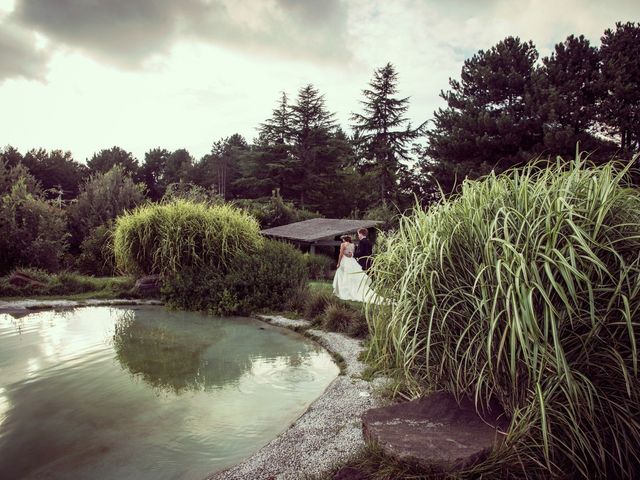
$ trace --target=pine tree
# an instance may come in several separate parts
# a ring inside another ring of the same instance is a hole
[[[543,126],[544,138],[541,147],[544,153],[553,156],[559,155],[568,157],[575,154],[576,145],[579,141],[581,149],[592,151],[602,146],[602,142],[595,137],[597,110],[602,96],[600,76],[600,61],[598,51],[582,35],[578,37],[571,35],[563,42],[556,45],[553,53],[542,60],[543,67],[538,70],[536,75],[535,100]]]
[[[365,155],[360,164],[364,170],[373,170],[374,174],[377,179],[381,203],[385,204],[396,197],[398,174],[402,166],[401,160],[408,158],[408,149],[410,142],[421,133],[423,125],[416,129],[412,129],[411,125],[405,115],[409,106],[409,97],[401,98],[396,97],[397,92],[398,75],[392,63],[388,63],[384,66],[376,70],[368,88],[362,91],[364,98],[361,102],[364,112],[352,114],[353,127],[356,133],[360,150]]]
[[[335,125],[335,114],[328,111],[325,106],[325,99],[311,83],[300,89],[295,103],[291,108],[292,117],[291,128],[292,138],[294,143],[292,152],[297,162],[296,169],[296,183],[292,186],[297,193],[300,207],[305,208],[305,196],[307,192],[318,189],[318,182],[327,169],[332,170],[331,159],[327,152]]]
[[[640,26],[633,22],[622,23],[618,22],[615,30],[607,29],[601,39],[602,44],[600,50],[602,65],[602,78],[604,87],[607,91],[602,103],[601,120],[609,127],[609,131],[617,135],[621,149],[629,154],[640,152]]]
[[[450,189],[467,177],[475,178],[493,169],[500,171],[529,160],[535,147],[542,141],[542,125],[533,108],[531,100],[532,90],[532,77],[538,54],[532,42],[522,43],[519,38],[508,37],[489,50],[479,52],[464,62],[460,81],[450,79],[451,90],[440,94],[449,106],[434,113],[434,128],[427,132],[428,144],[424,161],[431,164],[431,170],[443,187],[448,184]]]

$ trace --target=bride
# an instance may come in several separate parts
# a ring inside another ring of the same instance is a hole
[[[336,271],[333,282],[333,292],[339,299],[361,302],[377,302],[377,296],[370,287],[371,281],[355,258],[354,259],[355,246],[352,242],[351,236],[347,235],[343,235],[340,239],[344,240],[340,246],[340,252]]]

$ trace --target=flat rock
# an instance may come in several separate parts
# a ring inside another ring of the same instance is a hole
[[[380,446],[384,453],[397,459],[416,463],[427,469],[435,469],[449,472],[468,467],[482,461],[503,438],[509,423],[497,409],[482,418],[478,415],[473,402],[469,400],[463,400],[459,406],[452,394],[444,392],[437,392],[418,400],[369,410],[363,417],[363,432],[366,439]]]

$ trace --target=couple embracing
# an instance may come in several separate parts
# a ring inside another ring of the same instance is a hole
[[[368,231],[366,228],[358,229],[358,234],[359,242],[357,247],[353,244],[351,236],[347,235],[343,235],[341,244],[336,273],[333,281],[333,292],[339,299],[363,302],[376,302],[377,296],[371,288],[371,280],[366,271],[370,268],[371,264],[372,246],[367,237]]]

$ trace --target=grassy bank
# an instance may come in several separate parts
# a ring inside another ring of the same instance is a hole
[[[52,298],[74,300],[131,298],[136,296],[133,290],[135,279],[129,276],[113,277],[95,277],[67,272],[56,274],[52,274],[32,269],[21,270],[35,281],[19,286],[14,284],[10,281],[11,275],[0,277],[0,300],[6,301],[23,299],[27,298],[34,299],[48,299]]]

